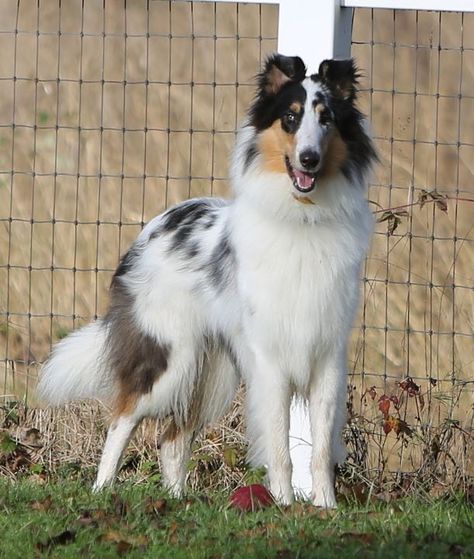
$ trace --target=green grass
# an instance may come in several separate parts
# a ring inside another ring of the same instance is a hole
[[[64,558],[78,557],[183,558],[288,559],[378,557],[386,559],[408,557],[425,558],[474,557],[474,516],[472,506],[461,498],[429,503],[413,500],[401,500],[390,503],[344,504],[335,512],[324,513],[306,504],[297,504],[282,510],[276,506],[254,513],[242,513],[228,507],[226,494],[192,495],[181,501],[170,499],[153,484],[134,485],[130,482],[120,484],[113,490],[94,495],[83,481],[59,481],[53,484],[40,484],[25,480],[12,482],[0,479],[0,511],[1,557],[22,558],[41,556]]]

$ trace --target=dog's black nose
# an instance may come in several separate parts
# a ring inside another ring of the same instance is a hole
[[[320,156],[316,151],[310,150],[304,150],[299,156],[302,166],[306,169],[311,170],[315,168],[318,164],[320,160]]]

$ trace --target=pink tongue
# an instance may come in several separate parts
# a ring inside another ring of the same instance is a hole
[[[293,173],[298,183],[298,186],[303,189],[310,189],[313,183],[313,178],[312,176],[302,172],[295,169],[294,169]]]

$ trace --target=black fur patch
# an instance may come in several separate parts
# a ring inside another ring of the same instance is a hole
[[[121,259],[112,279],[112,286],[115,282],[116,278],[125,275],[133,266],[134,262],[138,257],[140,253],[140,249],[134,244]]]
[[[217,211],[220,205],[218,200],[197,199],[182,203],[169,210],[164,214],[162,223],[150,234],[150,241],[163,234],[170,234],[172,235],[168,249],[169,252],[182,251],[190,258],[196,256],[199,251],[199,245],[193,237],[195,232],[199,229],[207,229],[213,226],[217,218]]]
[[[244,167],[244,169],[248,169],[248,168],[258,154],[258,149],[255,143],[252,143],[247,149],[245,156]]]
[[[228,234],[225,232],[215,247],[206,266],[209,279],[212,284],[218,291],[222,291],[231,281],[235,273],[235,254],[230,242]]]
[[[324,98],[324,102],[328,107],[341,137],[348,149],[348,158],[341,170],[349,180],[355,176],[360,179],[371,164],[378,159],[372,140],[366,133],[363,126],[364,117],[355,105],[359,74],[353,60],[326,60],[321,63],[318,74],[314,74],[310,76],[313,81],[322,85],[327,94]]]
[[[306,98],[306,91],[301,84],[305,77],[306,68],[302,60],[298,57],[289,57],[276,54],[267,59],[263,70],[257,78],[258,84],[257,96],[249,111],[249,118],[250,124],[260,131],[269,127],[286,113],[292,103],[297,102],[303,105]]]
[[[175,230],[181,226],[190,224],[198,221],[211,210],[211,208],[208,202],[204,200],[194,200],[177,205],[164,214],[163,218],[162,231],[169,232]]]
[[[281,89],[277,95],[260,95],[251,107],[249,112],[250,124],[255,127],[257,131],[261,131],[269,127],[278,119],[283,117],[293,103],[297,102],[304,106],[307,94],[305,89],[300,83],[288,82]]]

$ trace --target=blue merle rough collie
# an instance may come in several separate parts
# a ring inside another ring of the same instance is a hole
[[[335,507],[334,476],[335,464],[345,459],[341,431],[345,422],[346,354],[351,325],[358,302],[358,278],[371,235],[372,221],[365,195],[368,173],[375,154],[360,113],[355,106],[357,75],[353,60],[325,60],[317,73],[306,77],[306,67],[300,57],[270,56],[259,76],[256,96],[237,138],[232,165],[233,200],[206,198],[188,200],[166,211],[148,223],[121,261],[112,280],[110,307],[105,317],[77,331],[58,343],[43,369],[39,393],[52,404],[86,398],[98,398],[111,404],[113,414],[95,484],[97,490],[113,482],[123,451],[140,421],[146,416],[171,419],[161,439],[161,459],[164,484],[177,495],[183,492],[192,441],[203,427],[221,417],[231,403],[241,378],[246,384],[249,457],[254,464],[267,466],[269,489],[281,504],[293,501],[289,444],[290,403],[295,394],[308,401],[312,434],[312,500],[316,506]]]

